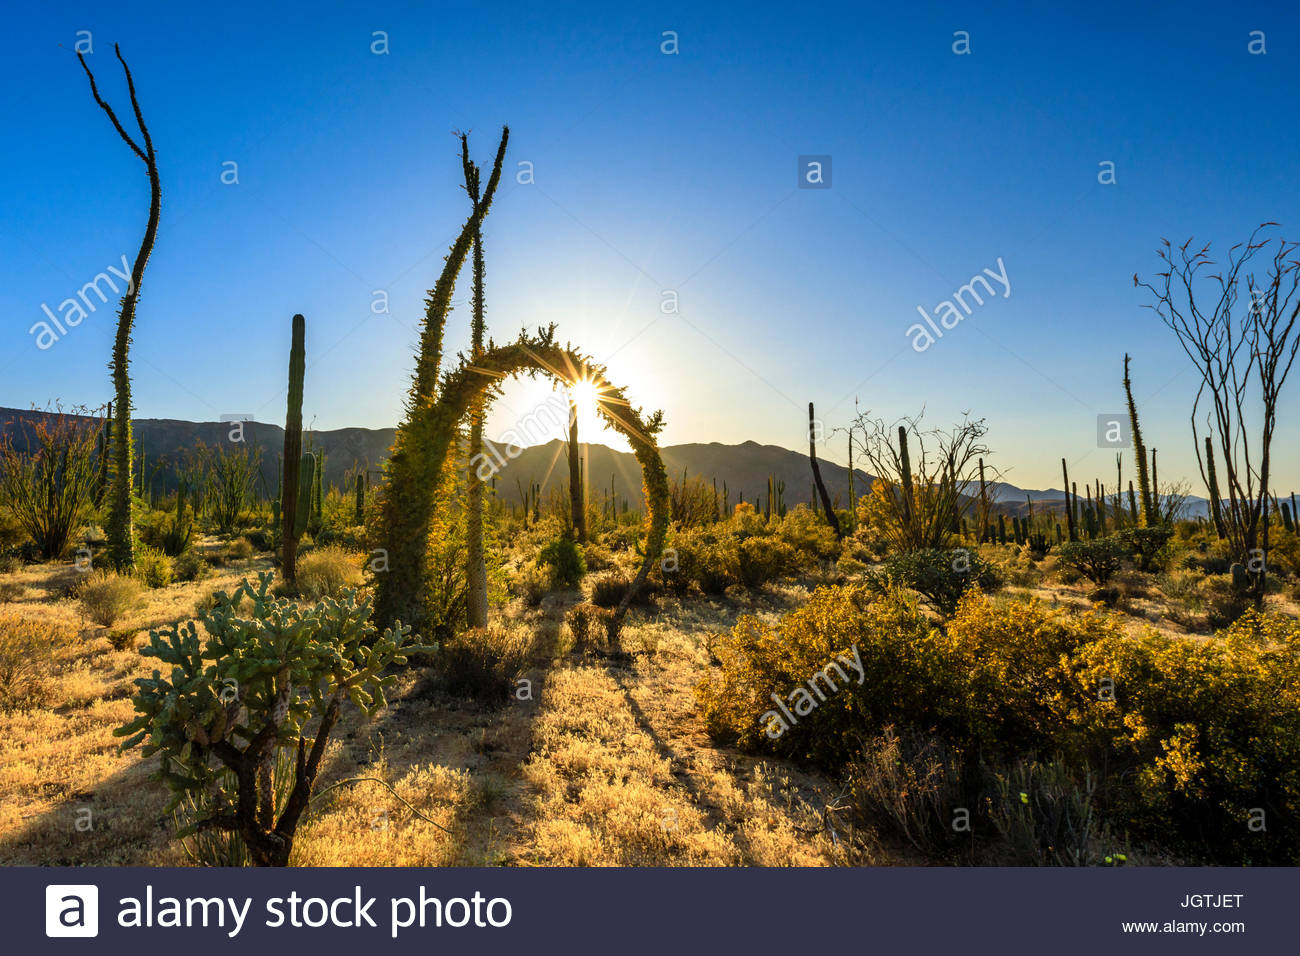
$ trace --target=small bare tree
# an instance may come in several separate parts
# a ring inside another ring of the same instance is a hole
[[[961,518],[977,503],[982,459],[991,453],[983,439],[988,429],[983,419],[973,420],[967,417],[949,430],[922,428],[923,413],[889,425],[867,413],[859,416],[853,429],[861,435],[859,450],[876,479],[865,505],[865,523],[884,535],[897,550],[905,552],[946,547],[960,530]]]
[[[102,427],[98,420],[87,417],[82,408],[65,415],[61,409],[52,414],[35,416],[10,423],[8,431],[0,441],[0,505],[6,506],[39,549],[44,560],[56,560],[64,553],[73,537],[92,511],[99,470],[97,439]]]
[[[1169,267],[1145,284],[1134,274],[1134,284],[1147,289],[1156,300],[1148,305],[1176,335],[1201,377],[1191,416],[1198,466],[1212,496],[1227,492],[1226,506],[1220,509],[1224,533],[1235,556],[1249,572],[1250,592],[1257,604],[1263,600],[1269,545],[1268,518],[1271,454],[1279,397],[1300,346],[1300,336],[1294,334],[1300,311],[1300,262],[1291,257],[1298,244],[1279,239],[1255,240],[1262,230],[1278,225],[1269,221],[1256,228],[1247,241],[1232,247],[1219,273],[1205,271],[1217,264],[1209,256],[1210,243],[1192,253],[1189,240],[1176,250],[1165,240],[1158,254]],[[1206,426],[1220,454],[1217,470],[1211,457],[1203,455],[1198,422],[1202,405],[1207,403]],[[1262,249],[1274,247],[1262,277],[1245,270]],[[1211,481],[1210,472],[1217,471],[1217,481]]]

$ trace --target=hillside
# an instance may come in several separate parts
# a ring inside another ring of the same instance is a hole
[[[747,440],[741,444],[697,443],[664,446],[661,451],[670,479],[695,478],[717,482],[720,496],[725,483],[731,504],[766,496],[767,478],[784,481],[787,506],[809,501],[814,491],[806,453]],[[211,446],[227,441],[234,425],[223,422],[198,423],[171,419],[137,419],[134,424],[137,447],[145,453],[145,472],[157,494],[175,488],[174,464],[200,443]],[[375,481],[394,439],[395,429],[347,428],[304,432],[304,445],[326,453],[325,482],[341,486],[363,466]],[[489,443],[488,454],[498,469],[495,484],[497,494],[509,504],[521,503],[520,489],[535,481],[541,484],[543,497],[567,492],[568,473],[563,441],[557,440],[529,447],[510,460],[505,446]],[[611,487],[619,500],[640,498],[640,470],[633,455],[598,444],[583,445],[591,499],[603,503]],[[247,421],[242,427],[245,441],[262,452],[261,492],[273,498],[284,429],[274,424]],[[1005,482],[993,482],[989,489],[1000,510],[1008,514],[1025,514],[1027,494],[1037,509],[1061,508],[1062,491],[1024,489]],[[837,508],[849,506],[848,468],[819,458],[823,479]],[[0,408],[0,436],[12,434],[22,444],[21,422],[33,420],[48,413]],[[1188,500],[1188,517],[1207,515],[1207,500],[1193,495]],[[855,492],[860,495],[869,490],[873,477],[855,468]]]

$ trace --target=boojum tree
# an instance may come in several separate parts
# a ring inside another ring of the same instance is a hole
[[[115,43],[114,50],[125,74],[130,100],[141,139],[140,144],[125,130],[112,108],[100,95],[94,76],[80,51],[76,55],[89,80],[93,97],[109,118],[119,135],[145,165],[150,185],[150,207],[145,233],[133,265],[130,282],[122,298],[110,366],[115,395],[112,407],[111,440],[111,483],[108,495],[108,512],[105,524],[108,560],[117,570],[124,571],[134,568],[134,551],[132,517],[132,471],[134,456],[131,420],[132,413],[129,368],[129,347],[144,270],[155,242],[160,213],[161,189],[154,147],[139,104],[131,72]]]
[[[429,482],[419,488],[399,489],[389,482],[382,507],[381,542],[390,562],[387,570],[376,575],[376,616],[380,623],[401,621],[414,624],[417,630],[428,617],[422,603],[430,578],[427,556],[428,526],[426,522],[441,489],[444,464],[452,450],[461,424],[476,401],[489,405],[502,380],[514,375],[547,375],[565,386],[590,381],[600,417],[627,439],[641,467],[649,520],[642,564],[611,618],[611,632],[616,633],[629,607],[661,555],[669,526],[670,498],[667,476],[655,439],[664,424],[661,412],[646,416],[629,402],[623,389],[608,383],[604,369],[568,346],[559,346],[554,339],[554,326],[530,335],[524,333],[512,344],[487,349],[477,362],[466,360],[444,377],[438,399],[421,409],[419,416],[399,428],[395,446],[414,455],[411,434],[428,440],[419,450]],[[400,492],[410,496],[426,496],[428,501],[404,509],[396,506],[393,495]]]
[[[470,425],[466,500],[467,622],[470,627],[485,627],[488,622],[488,585],[483,535],[484,507],[484,482],[474,464],[483,449],[484,404],[478,401],[470,410]],[[482,356],[485,345],[484,259],[481,220],[473,231],[471,356],[475,361]],[[476,209],[481,199],[481,170],[469,157],[468,136],[461,134],[462,160],[467,192]]]

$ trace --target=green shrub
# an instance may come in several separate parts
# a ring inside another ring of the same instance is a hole
[[[792,573],[799,567],[798,553],[793,546],[773,537],[749,537],[740,541],[738,549],[737,572],[741,584],[750,589],[756,589],[772,581]]]
[[[1128,551],[1133,557],[1139,569],[1143,571],[1149,570],[1157,563],[1167,563],[1158,559],[1165,550],[1174,533],[1174,528],[1167,526],[1155,526],[1153,527],[1129,527],[1120,529],[1114,536]]]
[[[83,611],[94,623],[110,628],[120,617],[139,603],[142,586],[136,578],[104,570],[92,571],[76,591]]]
[[[1122,566],[1129,549],[1112,535],[1111,537],[1064,542],[1058,550],[1059,561],[1064,566],[1068,567],[1085,576],[1098,586],[1103,586]]]
[[[296,585],[299,593],[308,600],[318,600],[339,595],[344,589],[357,587],[362,582],[362,574],[353,555],[336,546],[329,546],[314,549],[297,561]]]
[[[184,582],[197,581],[207,576],[210,570],[210,564],[191,548],[175,558],[172,563],[175,580]]]
[[[253,551],[258,553],[263,552],[274,551],[277,546],[276,537],[270,529],[258,527],[245,532],[244,539],[248,541]]]
[[[224,556],[227,561],[246,561],[252,558],[254,552],[252,544],[245,537],[239,537],[232,540],[225,549]]]
[[[574,540],[568,537],[560,537],[553,540],[542,549],[538,557],[538,563],[550,571],[552,587],[560,589],[572,589],[578,587],[587,570],[582,550]]]
[[[999,839],[999,849],[1006,858],[997,861],[1005,865],[1028,866],[1094,866],[1103,864],[1107,857],[1127,859],[1103,821],[1098,803],[1097,782],[1091,773],[1085,772],[1081,782],[1059,761],[1042,762],[1020,762],[1007,771],[994,774],[982,810]]]
[[[992,592],[1001,586],[1001,580],[995,569],[973,550],[958,548],[949,550],[939,549],[927,549],[908,552],[890,557],[884,564],[883,577],[874,579],[877,587],[905,587],[917,591],[942,616],[951,616],[965,591],[973,587]]]
[[[152,589],[162,588],[171,584],[174,577],[174,569],[172,559],[163,551],[143,546],[137,549],[135,559],[135,575],[145,587]]]

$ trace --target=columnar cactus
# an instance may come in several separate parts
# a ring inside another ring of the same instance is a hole
[[[301,513],[300,492],[300,467],[302,456],[302,410],[305,369],[305,320],[302,314],[295,314],[292,319],[291,344],[288,371],[287,411],[282,458],[283,471],[280,505],[282,573],[286,581],[291,584],[296,580],[296,560],[298,540],[306,525],[306,516]]]
[[[318,472],[317,457],[309,451],[301,455],[299,459],[298,480],[296,503],[295,528],[303,530],[308,528],[313,518],[313,493]]]
[[[1211,438],[1208,434],[1205,438],[1206,456],[1207,482],[1209,488],[1211,516],[1215,527],[1217,537],[1222,540],[1227,536],[1222,513],[1222,500],[1217,478],[1214,454]]]
[[[1140,527],[1147,527],[1155,523],[1151,485],[1145,446],[1142,439],[1136,406],[1132,394],[1129,373],[1129,355],[1124,355],[1124,376],[1123,383],[1127,399],[1133,443],[1138,471],[1138,485],[1140,506],[1137,520]]]
[[[1077,536],[1071,499],[1071,487],[1066,460],[1063,456],[1061,461],[1063,474],[1064,500],[1064,508],[1068,533],[1068,539],[1072,542],[1078,540]]]
[[[898,428],[899,442],[899,450],[901,466],[901,474],[904,486],[902,490],[903,498],[904,520],[910,526],[914,509],[914,494],[912,473],[910,463],[907,428],[901,424]]]

